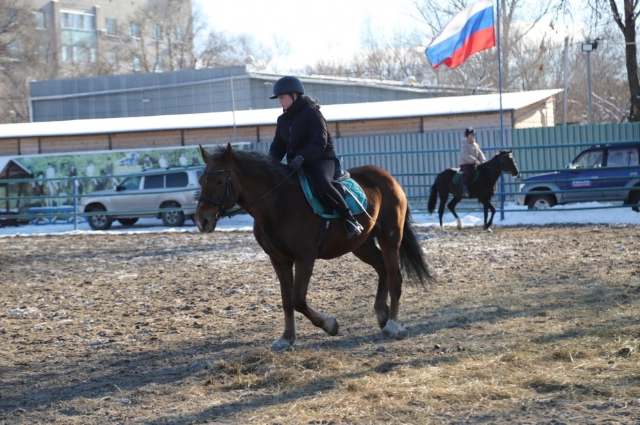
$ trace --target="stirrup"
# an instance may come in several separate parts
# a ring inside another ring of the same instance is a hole
[[[345,220],[345,227],[347,231],[347,239],[352,239],[360,235],[364,229],[363,228],[355,219],[353,222],[349,220]]]

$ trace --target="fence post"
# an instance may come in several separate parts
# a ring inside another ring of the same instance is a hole
[[[77,207],[77,190],[76,179],[74,178],[72,179],[72,183],[73,191],[72,189],[73,197],[73,202],[74,210],[73,208],[74,216],[74,230],[78,230],[78,219],[77,212],[78,214]]]
[[[504,176],[502,173],[500,176],[500,184],[499,182],[500,188],[500,221],[504,221],[504,206],[505,202],[504,185]]]

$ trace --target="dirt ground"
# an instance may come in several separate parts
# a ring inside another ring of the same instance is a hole
[[[9,424],[301,423],[306,424],[372,423],[531,424],[640,424],[640,227],[628,225],[592,226],[496,227],[492,235],[473,228],[440,236],[429,228],[416,228],[436,282],[425,287],[405,283],[400,320],[409,331],[403,340],[381,340],[372,307],[377,281],[374,271],[351,255],[317,263],[308,298],[312,306],[339,319],[340,333],[332,338],[297,314],[298,338],[292,351],[272,353],[269,344],[281,335],[283,322],[278,282],[268,260],[249,232],[100,234],[0,237],[0,423]]]

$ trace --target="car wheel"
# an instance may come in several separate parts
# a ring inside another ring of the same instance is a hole
[[[629,203],[632,207],[632,210],[636,212],[640,212],[640,186],[635,186],[634,189],[639,189],[637,190],[632,191],[629,197]]]
[[[161,213],[162,220],[164,225],[170,227],[178,227],[183,225],[185,221],[185,214],[181,211],[168,211]],[[180,206],[175,203],[164,205],[163,208],[179,208]]]
[[[126,226],[131,226],[135,224],[138,220],[138,218],[123,218],[121,219],[117,219],[117,220],[121,225]]]
[[[550,195],[534,195],[529,198],[528,205],[528,209],[533,210],[538,210],[549,209],[557,204],[556,200]]]
[[[108,230],[111,226],[112,222],[112,218],[105,214],[95,214],[87,216],[87,220],[91,228],[95,230]],[[97,213],[100,212],[106,212],[105,208],[101,206],[94,206],[87,210],[87,212]]]

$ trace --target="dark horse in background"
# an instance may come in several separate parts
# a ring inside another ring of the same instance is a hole
[[[476,170],[477,177],[469,188],[469,198],[477,198],[484,208],[484,230],[490,232],[495,212],[496,211],[490,201],[496,190],[496,182],[503,172],[508,172],[515,177],[519,175],[519,171],[512,154],[513,150],[501,150],[492,159],[478,166]],[[453,179],[459,169],[449,168],[438,174],[431,190],[428,206],[429,213],[433,213],[439,196],[440,204],[438,209],[441,234],[444,232],[442,219],[444,212],[445,205],[448,199],[449,193],[453,194],[453,198],[447,206],[457,220],[457,229],[462,230],[462,223],[455,210],[455,206],[462,200],[462,185],[452,183]],[[487,220],[488,210],[491,210],[491,218]]]
[[[275,350],[289,349],[296,340],[294,310],[301,313],[331,336],[337,335],[339,327],[336,319],[312,308],[305,299],[316,259],[332,259],[351,252],[358,258],[374,268],[379,278],[374,307],[378,323],[385,337],[394,338],[406,331],[398,325],[399,302],[402,289],[401,268],[423,283],[432,279],[422,251],[412,227],[407,199],[401,186],[385,170],[372,165],[349,169],[351,177],[360,184],[367,197],[367,214],[358,214],[357,219],[365,229],[359,237],[349,240],[341,219],[333,220],[323,244],[317,244],[323,221],[321,217],[314,214],[303,193],[298,177],[287,171],[286,167],[260,152],[235,150],[229,145],[209,153],[199,147],[206,167],[200,179],[201,195],[195,215],[196,224],[201,232],[213,232],[219,219],[227,215],[227,210],[237,204],[254,218],[254,236],[269,258],[279,280],[284,314],[284,333],[270,346]]]

